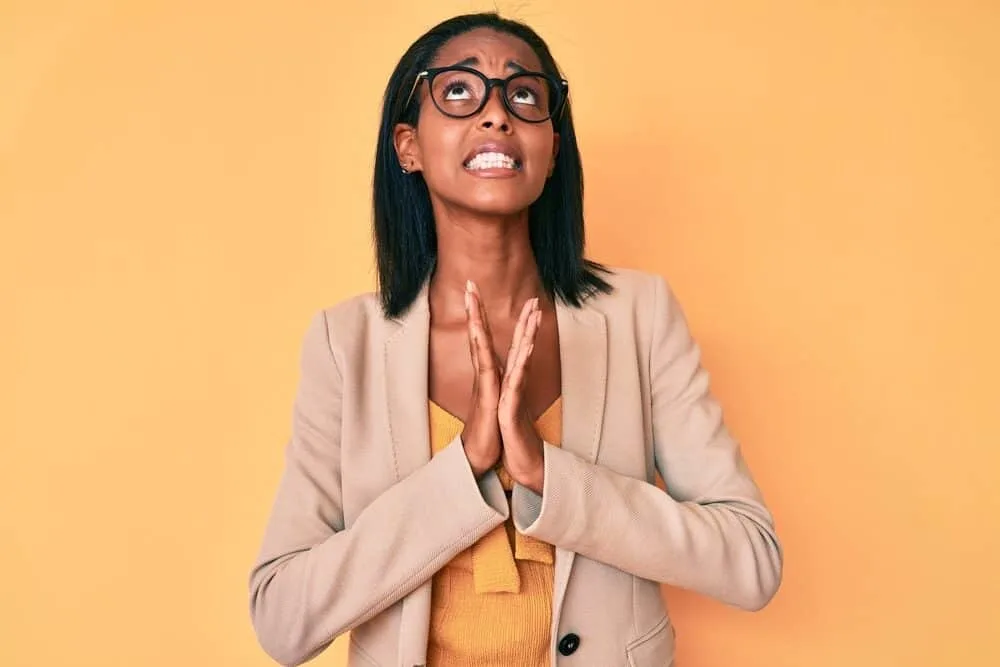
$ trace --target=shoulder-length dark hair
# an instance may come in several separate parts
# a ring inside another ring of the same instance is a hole
[[[394,145],[394,127],[401,122],[416,125],[419,114],[419,101],[416,97],[407,108],[403,108],[418,73],[427,67],[447,40],[477,28],[488,28],[520,38],[532,48],[540,60],[545,73],[561,78],[560,72],[544,40],[530,27],[491,12],[457,16],[435,26],[414,42],[401,58],[390,77],[384,96],[373,178],[374,234],[380,299],[386,317],[396,317],[408,309],[434,268],[437,252],[436,232],[428,189],[421,174],[403,174]],[[585,299],[598,292],[612,292],[611,285],[598,274],[610,272],[607,267],[584,258],[583,171],[568,99],[561,115],[553,124],[560,137],[555,168],[540,196],[529,208],[530,241],[543,285],[548,293],[574,306],[580,306]]]

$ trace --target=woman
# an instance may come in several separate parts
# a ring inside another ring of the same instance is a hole
[[[723,422],[680,308],[663,279],[635,271],[611,270],[583,259],[582,172],[566,90],[547,46],[531,29],[491,13],[446,20],[416,41],[398,63],[386,90],[376,162],[374,198],[379,293],[352,299],[317,314],[307,332],[286,467],[250,584],[252,618],[261,646],[281,664],[301,664],[350,630],[349,665],[388,666],[518,665],[661,666],[672,663],[674,634],[660,595],[660,582],[692,589],[745,609],[759,609],[775,594],[781,576],[781,554],[770,514]],[[657,469],[665,480],[666,494],[654,484]]]

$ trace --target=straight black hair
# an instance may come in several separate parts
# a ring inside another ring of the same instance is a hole
[[[374,235],[380,300],[386,317],[394,318],[408,310],[433,270],[437,256],[437,242],[430,197],[425,181],[419,173],[402,173],[394,145],[394,128],[400,122],[416,125],[419,114],[419,101],[417,97],[405,108],[406,101],[418,74],[428,66],[448,40],[478,28],[487,28],[519,38],[529,45],[539,58],[545,73],[561,79],[560,72],[544,40],[531,28],[519,22],[502,18],[494,12],[456,16],[433,27],[412,44],[395,67],[385,90],[376,154],[373,183]],[[610,293],[613,287],[599,274],[611,272],[608,268],[584,257],[583,172],[569,102],[567,99],[562,114],[551,121],[560,137],[556,165],[540,196],[529,208],[530,240],[544,290],[576,308],[597,292]]]

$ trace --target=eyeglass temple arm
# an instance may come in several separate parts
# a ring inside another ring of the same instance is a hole
[[[560,79],[560,85],[562,89],[562,99],[560,105],[559,114],[557,120],[561,120],[565,113],[565,110],[568,102],[569,90],[569,82],[564,79]]]
[[[423,79],[428,75],[428,71],[424,70],[424,71],[419,72],[415,78],[414,83],[408,96],[405,104],[402,109],[404,113],[409,106],[411,102],[417,88],[422,79]]]

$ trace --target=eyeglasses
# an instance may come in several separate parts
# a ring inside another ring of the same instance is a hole
[[[568,82],[539,72],[518,72],[505,79],[489,78],[477,70],[461,66],[430,68],[418,74],[403,109],[407,110],[421,81],[427,80],[432,101],[440,112],[451,118],[466,118],[476,115],[485,107],[493,87],[500,87],[504,106],[512,115],[525,122],[540,123],[555,117],[561,117],[568,89]]]

